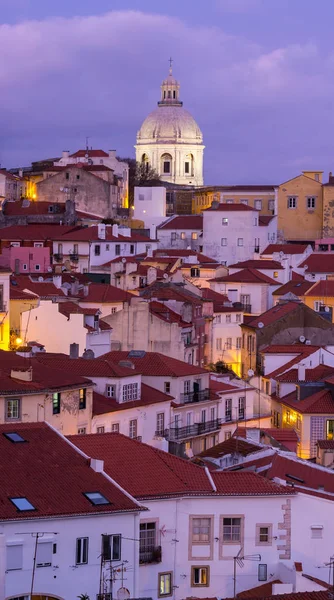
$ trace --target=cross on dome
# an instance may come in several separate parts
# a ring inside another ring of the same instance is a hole
[[[173,59],[170,56],[169,63],[170,65],[169,70],[169,74],[167,78],[162,82],[161,89],[161,99],[158,103],[159,106],[163,105],[176,106],[182,106],[183,103],[179,100],[179,93],[180,85],[178,81],[173,77],[172,70]]]

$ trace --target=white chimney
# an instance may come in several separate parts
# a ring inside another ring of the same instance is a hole
[[[99,223],[98,226],[98,238],[101,239],[106,239],[106,225],[102,223]]]
[[[118,224],[113,224],[112,227],[112,234],[114,237],[118,237]]]
[[[62,158],[63,158],[67,159],[69,156],[70,152],[68,151],[62,151]]]
[[[305,381],[306,373],[306,369],[305,364],[301,363],[299,364],[298,365],[298,381]]]
[[[156,227],[155,225],[151,225],[150,228],[150,239],[155,240],[156,238]]]
[[[62,285],[62,276],[61,274],[59,275],[53,275],[53,283],[56,288],[60,289]]]
[[[104,471],[104,461],[102,460],[90,458],[90,466],[95,472],[100,473]]]
[[[109,150],[109,158],[116,158],[116,150]]]
[[[153,256],[153,251],[151,246],[150,246],[147,251],[147,257],[152,258]]]

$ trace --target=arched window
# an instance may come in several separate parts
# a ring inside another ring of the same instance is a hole
[[[141,160],[142,164],[144,164],[147,172],[149,169],[149,159],[147,154],[143,154]]]
[[[185,176],[193,177],[194,175],[194,158],[192,154],[188,154],[187,156],[186,154],[184,165],[184,172]]]
[[[168,93],[168,97],[170,100],[171,96],[171,92],[169,89]]]
[[[176,92],[174,89],[173,93],[173,97],[175,100],[176,96]]]
[[[166,91],[164,91],[164,100],[166,97]]]
[[[170,175],[172,172],[172,157],[170,154],[166,153],[161,156],[161,173],[165,175]]]

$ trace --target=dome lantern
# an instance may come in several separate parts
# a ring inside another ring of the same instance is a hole
[[[168,77],[162,82],[161,87],[161,99],[158,103],[158,106],[182,106],[183,103],[179,100],[179,93],[180,85],[178,81],[173,77],[172,68],[172,60],[170,57],[170,61],[169,73]]]

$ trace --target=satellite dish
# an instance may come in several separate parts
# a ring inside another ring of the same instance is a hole
[[[124,256],[122,259],[122,263],[126,263],[126,259]]]
[[[168,274],[166,272],[163,276],[164,279],[167,279],[168,278]]]
[[[302,343],[304,343],[306,339],[305,336],[302,335],[299,337],[299,341]]]
[[[304,267],[304,271],[308,270],[308,266],[307,263]]]
[[[326,307],[325,305],[324,310],[326,313],[330,312],[330,309],[327,305]]]
[[[248,375],[248,377],[253,377],[254,375],[254,371],[253,369],[249,369],[247,373]]]
[[[52,267],[51,266],[47,268],[48,273],[49,272],[52,272]]]
[[[62,192],[64,192],[64,188],[62,187],[61,187],[58,189]]]
[[[260,328],[260,329],[264,327],[264,323],[263,322],[259,322],[258,324],[258,328]]]
[[[279,252],[279,256],[281,259],[284,255],[284,252],[282,251]]]
[[[124,587],[121,587],[117,592],[117,599],[120,600],[128,600],[130,597],[130,593],[128,589]]]
[[[38,276],[38,281],[41,282],[45,281],[44,280],[44,279],[41,275],[39,278]]]

